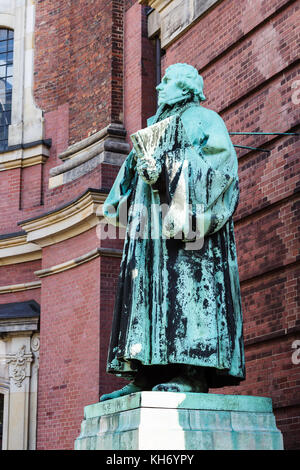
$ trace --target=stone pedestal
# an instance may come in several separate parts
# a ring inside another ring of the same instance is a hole
[[[82,423],[80,436],[75,441],[75,450],[230,450],[278,450],[283,449],[283,441],[281,433],[276,427],[275,417],[272,411],[272,402],[270,398],[249,396],[193,393],[152,392],[142,392],[87,406],[84,410],[84,419]]]

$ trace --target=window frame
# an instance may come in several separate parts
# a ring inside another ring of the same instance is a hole
[[[13,78],[13,64],[14,42],[14,30],[9,28],[0,27],[0,31],[6,31],[6,38],[2,40],[0,34],[0,59],[1,61],[1,56],[5,54],[5,61],[2,65],[0,62],[0,87],[2,89],[2,82],[4,86],[4,93],[1,93],[0,97],[4,94],[4,98],[3,103],[0,98],[0,112],[2,115],[3,122],[0,121],[0,151],[5,151],[8,147],[8,137],[9,127],[11,123],[12,107]],[[11,80],[11,90],[9,93],[7,87],[9,77]],[[1,50],[1,46],[6,43],[5,51]],[[12,49],[10,50],[9,44],[12,40]],[[8,71],[9,66],[12,69],[10,75]],[[7,101],[7,99],[10,94],[9,106]],[[1,71],[2,68],[6,68],[4,72]],[[9,54],[11,54],[11,59],[10,61]],[[1,134],[3,129],[3,135]]]
[[[0,150],[0,163],[1,170],[5,170],[13,168],[26,166],[39,163],[44,163],[49,155],[49,145],[44,145],[44,121],[43,112],[35,103],[33,92],[34,78],[34,44],[35,22],[35,3],[24,0],[5,2],[1,5],[0,18],[0,27],[14,31],[13,72],[13,82],[11,112],[11,123],[8,128],[8,146],[7,150]],[[33,163],[27,161],[27,155],[29,153],[31,159],[36,156]],[[37,149],[29,152],[28,148],[35,147],[39,145]],[[42,151],[39,149],[42,144]]]

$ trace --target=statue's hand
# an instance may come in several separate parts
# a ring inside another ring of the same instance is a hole
[[[156,162],[153,158],[142,155],[138,156],[137,160],[136,167],[138,173],[143,179],[146,183],[150,184],[154,184],[157,180],[159,176],[160,170]]]

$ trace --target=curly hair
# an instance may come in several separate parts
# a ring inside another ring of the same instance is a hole
[[[204,84],[202,76],[198,73],[197,69],[190,65],[185,63],[177,63],[170,66],[166,69],[166,74],[170,74],[175,75],[177,81],[177,85],[182,88],[185,88],[192,92],[192,94],[196,97],[201,101],[203,101],[206,99],[203,92],[203,88]]]

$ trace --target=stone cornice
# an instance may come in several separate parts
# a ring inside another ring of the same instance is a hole
[[[90,261],[97,257],[101,256],[116,257],[122,257],[122,250],[103,248],[94,248],[94,249],[83,255],[79,257],[72,259],[60,264],[51,267],[36,271],[35,274],[37,277],[41,278],[56,274],[76,267],[82,264]]]
[[[89,148],[95,144],[99,144],[102,143],[104,149],[104,141],[106,149],[116,150],[114,144],[120,144],[118,150],[124,150],[120,153],[128,153],[129,145],[125,142],[121,142],[126,136],[126,131],[122,125],[116,124],[111,124],[98,132],[70,146],[63,152],[58,156],[61,160],[65,161],[78,156],[78,153]],[[57,174],[57,170],[52,169],[50,174]]]
[[[163,48],[167,48],[177,39],[183,34],[209,10],[222,0],[139,0],[139,3],[149,6],[153,9],[148,16],[148,37],[154,37],[160,34],[161,46]]]
[[[31,335],[33,331],[38,331],[39,318],[38,316],[35,318],[32,317],[28,318],[24,317],[20,318],[15,318],[1,319],[0,326],[0,334],[16,333],[25,332]]]
[[[58,156],[63,162],[60,166],[55,167],[50,170],[49,187],[51,189],[77,179],[96,168],[99,164],[104,163],[114,164],[120,166],[123,162],[129,152],[130,148],[129,144],[125,142],[126,132],[122,124],[111,124],[100,131],[77,143],[72,145]]]
[[[0,236],[0,266],[26,262],[41,259],[42,257],[42,247],[51,245],[78,235],[96,226],[102,218],[102,205],[107,196],[107,190],[89,188],[80,196],[67,204],[49,212],[33,218],[22,221],[17,224],[24,229],[20,232]],[[11,286],[4,286],[0,293],[16,291],[34,288],[34,284],[29,283]]]
[[[26,283],[11,285],[1,286],[0,289],[0,295],[3,294],[18,292],[28,290],[39,288],[41,287],[41,281],[35,281]]]
[[[108,194],[99,190],[89,189],[81,196],[67,205],[54,211],[26,221],[19,222],[19,224],[27,234],[27,243],[34,243],[40,247],[48,246],[73,237],[96,226],[99,222],[102,216],[101,206]]]
[[[40,247],[33,243],[28,243],[27,240],[26,234],[24,235],[18,235],[11,237],[5,238],[1,237],[0,242],[0,266],[21,263],[41,259],[41,251]]]
[[[81,256],[53,266],[49,268],[46,268],[41,270],[35,271],[35,275],[40,278],[55,274],[71,269],[89,261],[99,256],[99,252],[97,248],[96,248]]]
[[[167,5],[173,1],[174,0],[139,0],[139,3],[143,5],[145,5],[157,10],[159,12],[161,12]]]
[[[4,171],[17,168],[23,168],[40,164],[44,164],[47,160],[50,154],[49,145],[46,145],[44,142],[40,141],[39,142],[35,142],[30,145],[24,145],[16,146],[8,148],[6,152],[1,152],[0,157],[0,171]]]

